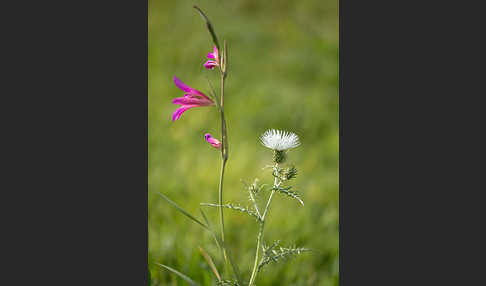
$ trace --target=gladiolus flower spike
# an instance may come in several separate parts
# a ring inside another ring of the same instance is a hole
[[[213,101],[200,91],[192,88],[188,86],[176,77],[174,76],[173,80],[176,86],[180,89],[186,93],[184,97],[180,97],[173,99],[172,103],[181,105],[173,114],[172,120],[174,121],[180,119],[181,115],[187,110],[194,107],[211,106],[216,104]]]

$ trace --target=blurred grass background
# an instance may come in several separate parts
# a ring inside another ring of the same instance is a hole
[[[229,52],[229,72],[225,92],[225,112],[228,124],[229,158],[226,170],[224,200],[248,205],[248,197],[240,179],[251,183],[257,176],[262,183],[272,183],[270,171],[262,171],[262,167],[271,163],[271,152],[259,144],[258,138],[266,129],[275,128],[292,131],[299,135],[302,145],[289,153],[289,160],[300,170],[293,187],[300,192],[306,205],[302,207],[294,200],[278,195],[273,202],[265,231],[265,239],[268,244],[279,238],[283,245],[295,245],[315,249],[313,253],[306,253],[284,263],[268,265],[259,276],[257,285],[338,285],[339,262],[338,205],[339,200],[338,185],[338,0],[311,1],[269,0],[237,0],[175,1],[149,0],[148,37],[149,143],[149,195],[149,264],[153,285],[188,285],[179,278],[156,266],[154,262],[166,264],[186,274],[202,285],[215,285],[213,274],[199,252],[198,245],[206,249],[221,269],[220,255],[208,233],[179,213],[156,193],[162,192],[195,216],[199,217],[199,202],[217,202],[217,191],[220,166],[220,153],[205,142],[203,136],[207,131],[220,139],[220,122],[215,108],[197,108],[186,111],[180,121],[172,122],[171,115],[178,106],[171,104],[171,99],[184,95],[172,82],[174,74],[191,87],[208,92],[205,74],[219,91],[219,77],[217,71],[206,71],[203,67],[207,53],[212,51],[211,39],[202,19],[192,7],[195,3],[206,12],[213,24],[220,40],[227,39]],[[253,260],[257,229],[255,221],[246,215],[225,210],[227,239],[244,277],[248,281]],[[206,212],[214,226],[218,228],[217,209],[209,207]]]

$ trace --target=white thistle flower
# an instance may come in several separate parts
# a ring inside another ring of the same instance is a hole
[[[266,131],[261,137],[260,139],[263,145],[268,148],[273,150],[282,151],[298,147],[300,144],[299,139],[297,135],[291,132],[272,129]]]

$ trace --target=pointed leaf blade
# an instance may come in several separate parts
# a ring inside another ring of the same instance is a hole
[[[189,277],[174,269],[168,266],[162,264],[156,263],[158,265],[168,270],[177,275],[187,282],[192,286],[200,286],[190,278]]]
[[[174,202],[167,197],[161,193],[158,192],[158,194],[173,206],[179,211],[187,217],[193,221],[200,225],[206,229],[208,229],[208,227],[203,223],[193,216],[179,206]]]

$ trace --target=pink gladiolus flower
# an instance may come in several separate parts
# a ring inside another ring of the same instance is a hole
[[[216,46],[214,46],[213,51],[213,53],[208,53],[207,58],[209,59],[205,64],[204,62],[204,67],[209,70],[215,69],[214,68],[215,66],[219,66],[219,63],[218,50]]]
[[[194,107],[208,106],[215,105],[213,101],[201,92],[188,86],[176,77],[174,76],[173,80],[174,80],[175,85],[186,93],[184,97],[180,97],[173,99],[172,103],[181,105],[173,114],[172,120],[174,121],[180,119],[181,115],[187,110]]]
[[[211,134],[207,133],[205,135],[205,140],[209,143],[214,147],[219,149],[220,147],[221,149],[221,142],[212,136]]]

